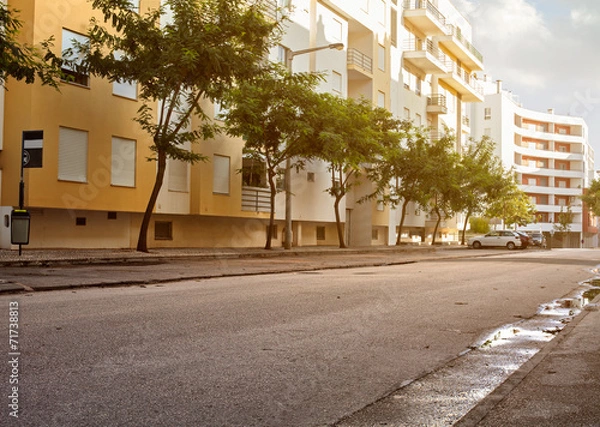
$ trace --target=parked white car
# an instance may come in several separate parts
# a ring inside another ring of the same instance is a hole
[[[510,250],[514,249],[522,245],[521,239],[518,234],[510,230],[494,230],[483,236],[478,236],[468,239],[468,246],[477,249],[484,247],[505,247]]]

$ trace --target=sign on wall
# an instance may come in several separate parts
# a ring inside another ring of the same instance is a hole
[[[23,139],[22,154],[23,168],[42,168],[43,148],[43,131],[39,130],[37,131],[23,131]]]

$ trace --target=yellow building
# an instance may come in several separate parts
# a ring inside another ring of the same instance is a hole
[[[139,105],[135,86],[72,73],[74,81],[61,85],[60,92],[37,84],[29,85],[9,79],[3,105],[4,126],[0,146],[0,214],[5,218],[0,229],[0,248],[10,248],[10,211],[18,205],[22,131],[43,130],[43,168],[24,169],[25,206],[31,213],[31,247],[92,247],[135,248],[141,218],[154,182],[156,163],[148,162],[150,141],[134,120]],[[483,93],[472,73],[483,68],[481,56],[470,43],[470,25],[447,0],[429,1],[366,0],[353,2],[337,0],[296,0],[284,8],[290,19],[280,49],[273,49],[272,59],[283,58],[283,52],[343,43],[343,51],[325,49],[293,58],[293,71],[326,71],[328,77],[318,90],[354,97],[362,96],[402,117],[436,130],[449,125],[463,141],[470,133],[466,103],[483,101]],[[264,186],[238,173],[246,165],[242,155],[243,142],[223,136],[188,147],[207,156],[210,161],[193,165],[171,160],[150,227],[148,247],[257,247],[264,246],[269,205]],[[326,164],[314,161],[304,170],[292,172],[292,224],[294,245],[337,245],[332,198],[324,190],[330,185]],[[87,0],[15,0],[7,3],[18,10],[24,25],[22,39],[34,45],[53,35],[56,49],[69,47],[72,39],[81,39],[95,13]],[[347,242],[354,246],[394,244],[398,213],[377,203],[361,204],[357,201],[371,190],[370,183],[363,182],[345,199],[343,208]],[[282,245],[286,201],[283,193],[277,196],[274,246]],[[425,236],[426,214],[409,217],[410,229]],[[159,0],[139,0],[141,12],[159,5]],[[217,112],[218,107],[206,103],[206,112]]]

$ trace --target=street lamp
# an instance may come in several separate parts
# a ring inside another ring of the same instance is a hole
[[[291,249],[293,236],[292,229],[292,209],[291,176],[291,159],[287,157],[284,181],[285,199],[285,226],[284,249]],[[298,55],[305,54],[327,49],[332,49],[341,50],[345,47],[343,43],[332,43],[328,45],[309,48],[294,51],[286,47],[286,66],[291,73],[293,73],[292,66],[293,58]]]

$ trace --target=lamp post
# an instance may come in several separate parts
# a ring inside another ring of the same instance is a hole
[[[292,228],[292,204],[291,181],[291,160],[288,156],[286,160],[286,164],[284,180],[285,200],[285,226],[284,249],[291,249],[293,237]],[[341,50],[345,47],[343,43],[333,43],[328,45],[309,48],[294,51],[286,47],[286,66],[290,73],[293,73],[292,66],[293,58],[298,55],[305,54],[327,49],[332,49]]]

